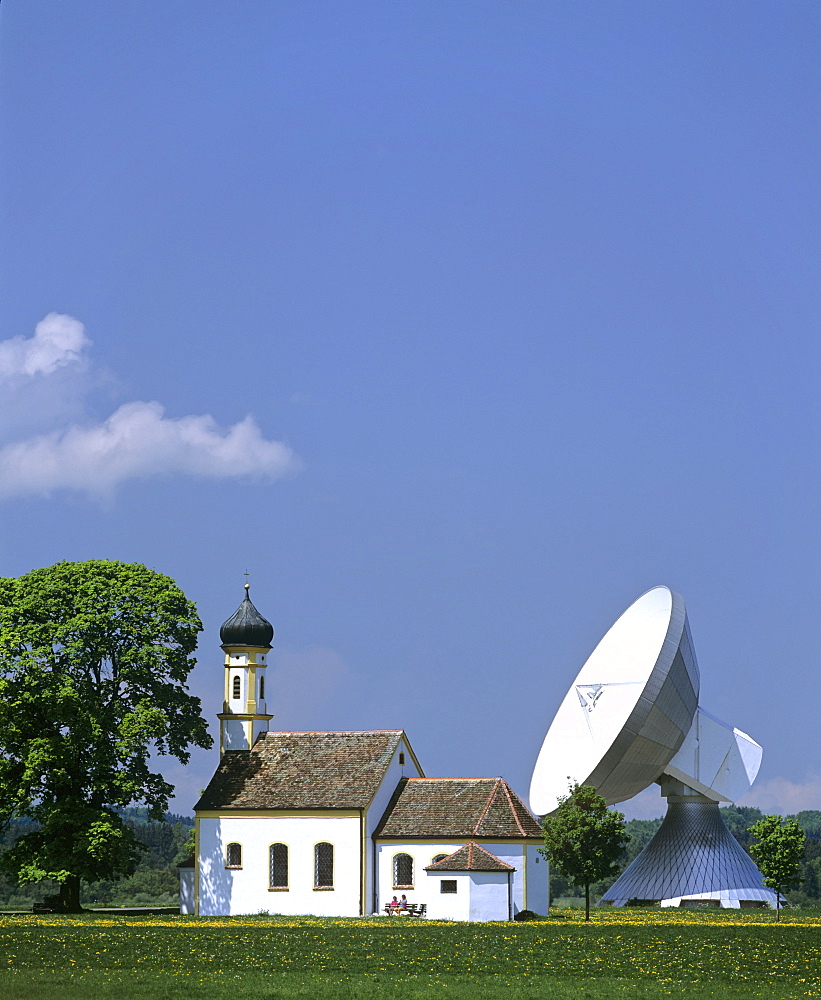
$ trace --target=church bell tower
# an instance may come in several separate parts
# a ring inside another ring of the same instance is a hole
[[[220,628],[220,638],[225,657],[225,681],[223,711],[218,715],[220,722],[220,753],[230,750],[250,750],[261,732],[266,732],[272,715],[266,713],[265,686],[266,662],[274,634],[273,626],[261,615],[251,601],[249,594],[250,585],[246,582],[244,599],[235,613]]]

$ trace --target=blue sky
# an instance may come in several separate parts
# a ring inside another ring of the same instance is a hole
[[[821,807],[817,639],[820,589],[818,376],[821,9],[812,2],[359,2],[136,2],[8,0],[0,6],[1,274],[0,556],[6,576],[65,559],[110,558],[142,562],[174,577],[199,607],[206,627],[191,684],[212,720],[223,692],[218,626],[238,605],[247,568],[254,601],[276,628],[271,708],[281,729],[405,728],[428,775],[504,775],[523,796],[543,735],[571,680],[609,624],[645,589],[664,582],[685,596],[700,662],[703,706],[764,744],[763,770],[745,801],[774,811]],[[179,810],[191,808],[217,757],[200,752],[187,770],[171,767]],[[627,814],[660,815],[663,802],[652,789]]]

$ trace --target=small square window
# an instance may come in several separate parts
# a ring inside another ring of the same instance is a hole
[[[457,893],[457,880],[447,880],[443,879],[440,883],[440,892],[443,894],[453,894]]]

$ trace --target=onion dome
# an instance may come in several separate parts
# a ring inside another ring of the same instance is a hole
[[[273,627],[258,611],[251,601],[249,595],[249,584],[245,583],[245,597],[235,613],[221,626],[220,633],[221,645],[226,646],[249,646],[270,648],[274,633]]]

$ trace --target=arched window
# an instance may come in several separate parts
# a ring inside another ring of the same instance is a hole
[[[432,860],[432,864],[435,864],[442,860],[443,860],[449,855],[443,854],[436,854]]]
[[[333,869],[334,851],[333,846],[329,843],[320,843],[315,846],[315,871],[314,888],[319,889],[332,889],[334,874]]]
[[[242,846],[238,843],[228,843],[226,851],[226,867],[231,868],[242,868]]]
[[[280,843],[271,845],[269,853],[270,857],[269,868],[269,888],[274,889],[288,889],[288,849],[287,845]]]
[[[232,693],[233,699],[239,699],[241,695],[241,682],[240,678],[237,674],[233,680],[233,691]]]
[[[259,683],[259,696],[260,700],[264,700],[265,696],[265,677],[261,675]]]
[[[393,866],[394,888],[412,888],[413,884],[413,859],[408,853],[399,853],[393,857]]]

